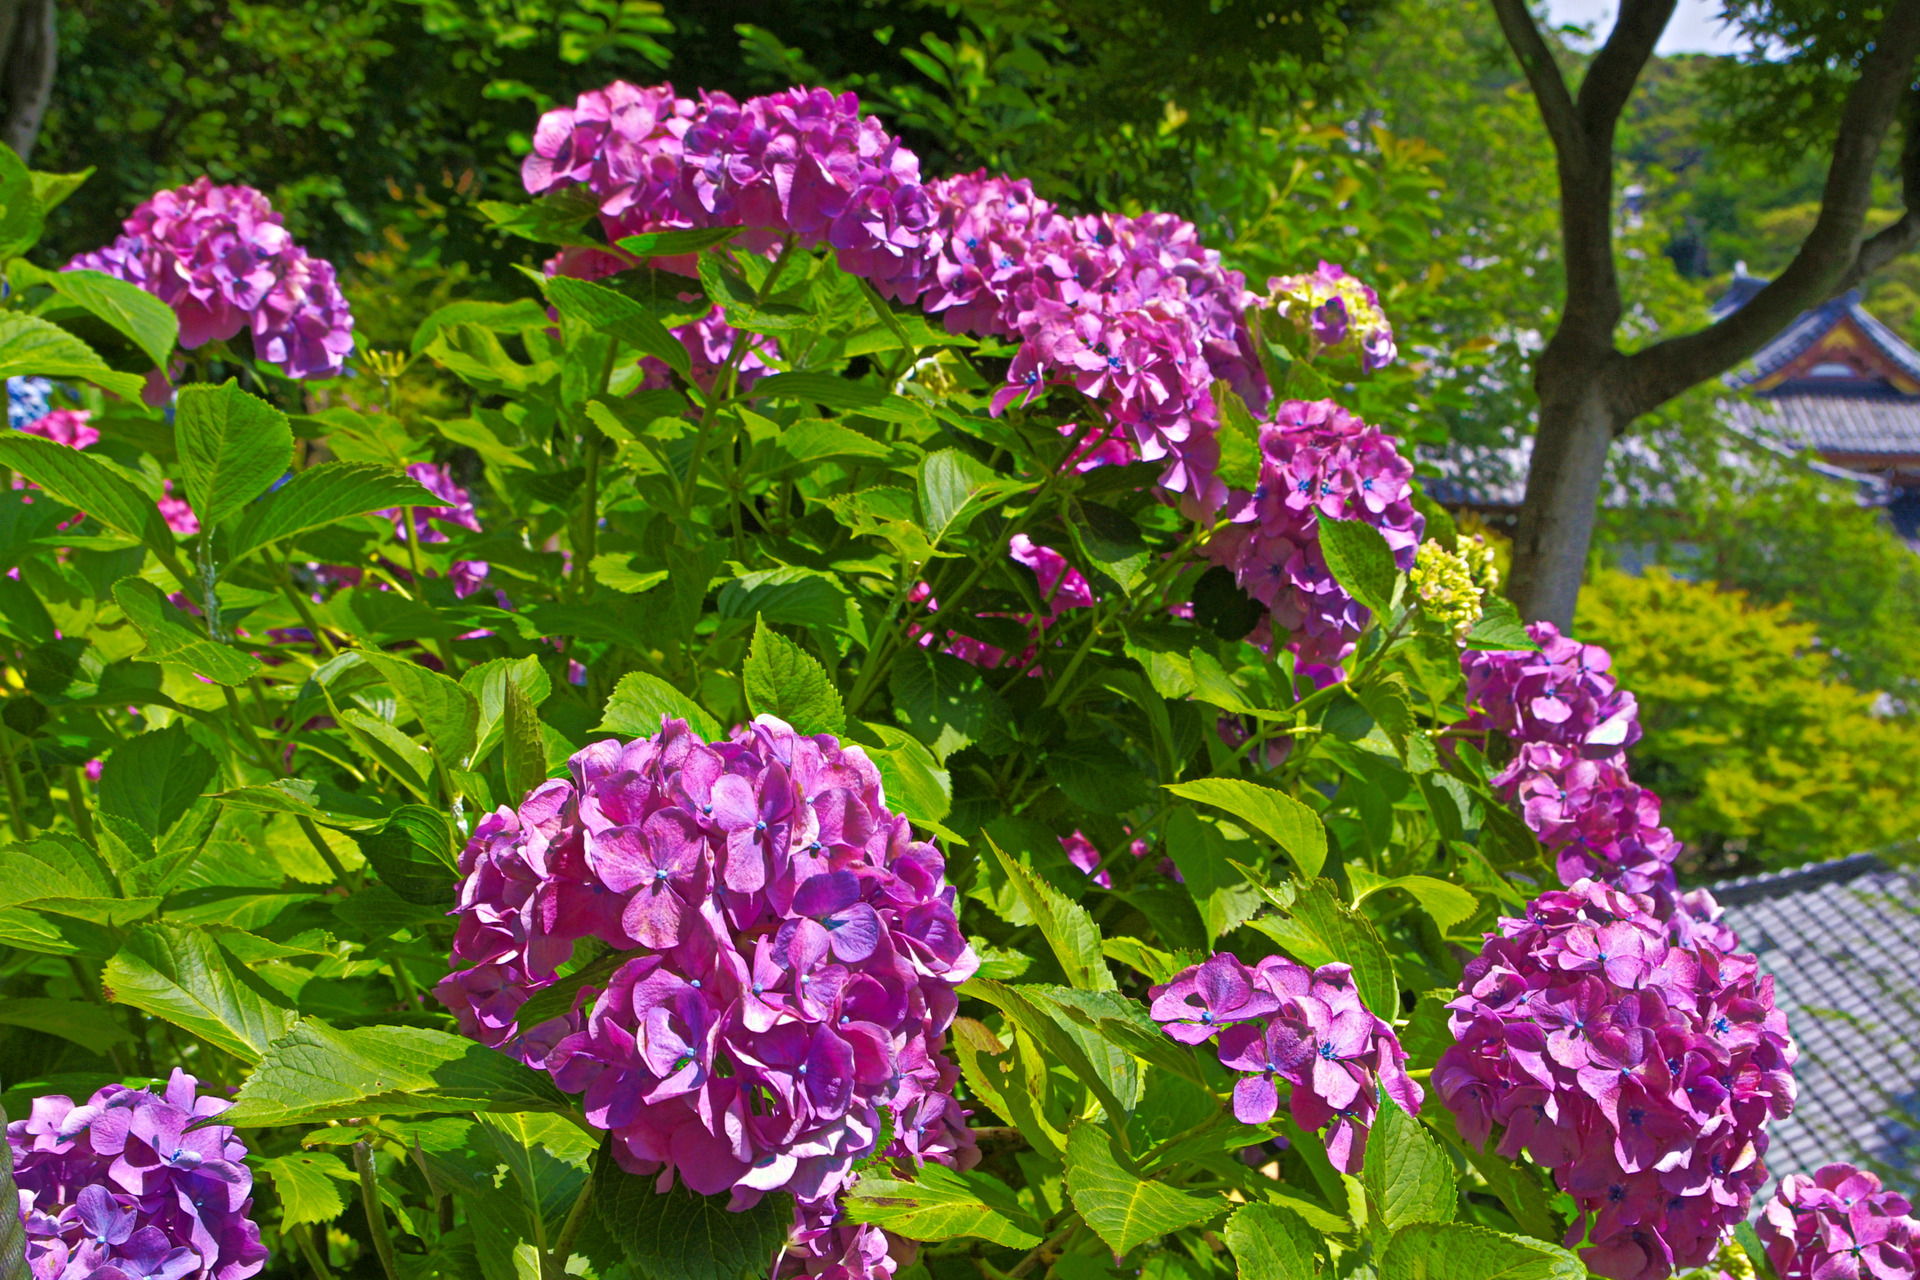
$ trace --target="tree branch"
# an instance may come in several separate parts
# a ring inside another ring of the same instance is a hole
[[[1834,290],[1836,294],[1851,290],[1920,243],[1920,92],[1910,87],[1906,99],[1907,106],[1900,166],[1904,214],[1900,219],[1866,239],[1862,244],[1853,263]]]
[[[1586,151],[1579,115],[1565,81],[1524,0],[1491,0],[1507,41],[1520,62],[1556,150],[1561,156],[1584,155]]]
[[[57,60],[55,0],[0,0],[0,20],[0,63],[0,86],[4,86],[5,109],[0,121],[0,138],[24,160],[28,158],[51,100]]]
[[[1612,398],[1623,416],[1638,416],[1750,356],[1806,309],[1824,301],[1851,281],[1920,239],[1912,198],[1920,186],[1911,162],[1904,164],[1910,211],[1898,222],[1862,244],[1863,225],[1870,206],[1875,164],[1887,130],[1903,99],[1908,99],[1915,57],[1920,55],[1920,0],[1891,0],[1876,40],[1846,101],[1817,221],[1787,268],[1743,306],[1709,327],[1646,347],[1622,362]],[[1910,127],[1907,148],[1910,157],[1916,145]]]
[[[1576,110],[1595,162],[1611,163],[1613,134],[1618,120],[1649,57],[1677,7],[1677,0],[1625,0],[1615,26],[1591,63],[1578,91]]]

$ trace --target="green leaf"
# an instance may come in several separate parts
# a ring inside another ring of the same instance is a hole
[[[1215,381],[1212,391],[1220,427],[1216,435],[1220,451],[1220,460],[1217,470],[1218,477],[1230,487],[1251,491],[1258,485],[1261,463],[1259,426],[1242,400],[1225,382]]]
[[[113,596],[146,643],[147,655],[157,661],[179,664],[208,679],[227,686],[239,686],[264,668],[259,660],[225,644],[216,642],[190,629],[185,620],[187,616],[169,602],[155,585],[139,577],[128,577],[113,585]]]
[[[1333,519],[1321,515],[1318,525],[1322,552],[1335,579],[1361,604],[1383,619],[1391,610],[1398,570],[1393,553],[1380,533],[1365,521]]]
[[[1125,753],[1102,737],[1064,742],[1048,749],[1042,766],[1069,801],[1094,814],[1114,816],[1148,803],[1154,797],[1148,779]]]
[[[543,244],[605,249],[604,243],[583,233],[582,225],[598,213],[598,201],[583,187],[568,187],[550,193],[526,204],[512,204],[496,201],[481,201],[478,210],[496,230]]]
[[[795,643],[771,629],[763,620],[757,624],[742,671],[747,702],[755,714],[774,715],[803,734],[830,733],[839,736],[846,733],[846,717],[841,698],[825,669]]]
[[[895,718],[942,762],[954,751],[978,742],[992,755],[1000,755],[1011,744],[1005,729],[1012,719],[1009,711],[978,668],[949,654],[913,647],[895,657],[889,683]]]
[[[241,1086],[233,1107],[221,1115],[221,1123],[242,1127],[317,1124],[328,1120],[377,1115],[537,1111],[570,1112],[572,1102],[554,1086],[550,1077],[460,1035],[417,1027],[373,1026],[341,1031],[315,1018],[304,1018],[268,1047],[258,1065]]]
[[[87,343],[50,321],[18,312],[0,313],[0,380],[16,376],[35,376],[83,379],[127,400],[137,401],[146,382],[142,376],[112,369]]]
[[[389,810],[377,800],[343,791],[328,784],[305,779],[289,778],[272,783],[247,786],[219,793],[213,797],[231,808],[254,812],[283,813],[306,818],[326,826],[350,830],[376,826],[385,821]]]
[[[1373,1014],[1389,1022],[1396,1021],[1401,1013],[1398,988],[1390,955],[1373,922],[1343,904],[1331,880],[1317,879],[1297,891],[1287,915],[1257,917],[1251,924],[1277,941],[1308,968],[1338,961],[1350,965],[1359,996]]]
[[[862,414],[886,421],[909,421],[922,416],[922,412],[910,401],[879,388],[856,383],[818,370],[773,374],[754,383],[751,394],[755,398],[784,398]]]
[[[1781,1280],[1779,1274],[1752,1224],[1743,1221],[1735,1227],[1735,1241],[1754,1267],[1755,1273],[1762,1280]]]
[[[1082,1218],[1116,1255],[1123,1256],[1142,1243],[1211,1219],[1226,1206],[1220,1197],[1193,1195],[1141,1177],[1123,1164],[1108,1134],[1092,1122],[1076,1119],[1068,1135],[1065,1166],[1066,1189]]]
[[[449,767],[465,767],[477,744],[479,705],[473,693],[446,675],[400,657],[369,648],[359,655],[392,687],[406,709],[418,719],[433,752]]]
[[[1063,1065],[1092,1092],[1116,1123],[1130,1111],[1138,1091],[1138,1074],[1130,1056],[1111,1045],[1098,1034],[1054,1012],[1062,1006],[1048,996],[1061,993],[1094,998],[1124,999],[1112,992],[1076,992],[1068,988],[1049,988],[1042,986],[1010,986],[977,977],[962,985],[960,994],[978,998],[1001,1010],[1011,1022]],[[1125,1089],[1124,1098],[1115,1085]]]
[[[228,561],[236,561],[268,544],[354,516],[407,506],[439,506],[442,501],[405,473],[371,462],[332,462],[297,472],[288,482],[247,509],[225,550]]]
[[[928,455],[920,464],[917,493],[925,530],[930,541],[937,546],[949,537],[959,535],[980,511],[1018,490],[1020,484],[1002,478],[970,455],[952,447]]]
[[[1541,648],[1528,633],[1513,604],[1505,598],[1488,593],[1482,597],[1482,617],[1469,632],[1465,641],[1466,648],[1474,650],[1538,652]]]
[[[835,422],[810,417],[796,423],[777,438],[775,444],[781,455],[790,460],[789,466],[818,463],[832,459],[882,459],[891,457],[894,451],[891,446]]]
[[[1419,1223],[1403,1228],[1392,1237],[1380,1265],[1380,1280],[1586,1280],[1587,1269],[1573,1253],[1546,1243],[1464,1223]]]
[[[846,627],[849,595],[833,575],[805,567],[785,566],[741,575],[722,585],[716,600],[719,617],[727,619],[748,619],[759,615],[764,622],[836,630]]]
[[[45,213],[50,206],[39,198],[33,176],[19,156],[6,144],[0,142],[0,262],[18,256],[37,242],[44,228]]]
[[[250,1163],[257,1172],[264,1173],[271,1179],[282,1206],[280,1225],[283,1230],[305,1224],[331,1222],[345,1210],[345,1200],[337,1182],[358,1183],[358,1177],[339,1155],[323,1152],[296,1152],[279,1157],[253,1159]]]
[[[510,803],[516,803],[546,780],[548,772],[544,727],[533,704],[516,683],[510,682],[503,687],[503,768]]]
[[[174,554],[175,538],[154,502],[112,468],[88,454],[27,433],[11,432],[0,435],[0,467],[11,467],[61,501],[141,541],[168,557]],[[0,316],[0,329],[19,316]]]
[[[95,1052],[108,1045],[132,1038],[130,1034],[110,1010],[96,1003],[40,997],[23,997],[0,1000],[0,1025],[26,1027],[62,1038]]]
[[[1108,991],[1118,989],[1101,953],[1099,932],[1088,912],[1010,857],[987,836],[992,852],[1062,966],[1070,984],[1078,989]]]
[[[1316,1280],[1319,1271],[1314,1250],[1319,1235],[1297,1212],[1271,1204],[1251,1203],[1235,1211],[1225,1227],[1225,1240],[1237,1263],[1239,1280]]]
[[[1326,830],[1318,815],[1309,807],[1282,792],[1237,778],[1207,778],[1185,783],[1168,784],[1164,788],[1182,797],[1221,808],[1269,837],[1288,854],[1306,877],[1317,876],[1326,862]]]
[[[183,724],[177,723],[129,737],[113,748],[103,767],[96,792],[96,803],[99,814],[138,833],[148,844],[155,845],[200,801],[203,791],[217,779],[218,765],[212,754],[192,740]]]
[[[886,804],[915,823],[953,844],[965,842],[939,824],[951,809],[952,790],[950,773],[940,767],[928,748],[904,731],[890,726],[863,722],[858,726],[862,733],[878,739],[878,746],[864,739],[860,744],[881,774]]]
[[[270,1045],[294,1026],[297,1015],[280,996],[217,944],[214,936],[200,929],[160,923],[135,931],[105,967],[101,982],[110,999],[166,1020],[251,1065],[261,1062]]]
[[[1040,1244],[1042,1226],[1022,1209],[1010,1188],[982,1170],[962,1172],[929,1162],[918,1170],[912,1183],[875,1175],[864,1176],[842,1202],[849,1221],[876,1225],[914,1240],[932,1242],[970,1235],[1004,1247],[1028,1249]]]
[[[618,247],[639,258],[678,256],[697,252],[730,240],[743,229],[736,226],[726,226],[650,232],[624,237],[616,242]]]
[[[0,1280],[35,1280],[25,1257],[26,1242],[23,1222],[20,1213],[0,1214]],[[0,1152],[0,1203],[17,1204],[18,1191],[13,1174],[13,1159],[10,1148]],[[5,1111],[0,1108],[0,1127],[9,1122]],[[0,144],[0,152],[10,156],[11,150]],[[0,233],[4,233],[6,222],[0,219]]]
[[[64,174],[41,171],[31,171],[32,190],[43,211],[50,212],[64,202],[88,180],[96,170],[90,166],[82,171]]]
[[[604,1146],[595,1162],[592,1209],[641,1280],[756,1280],[769,1274],[793,1224],[793,1198],[783,1194],[765,1195],[754,1208],[738,1213],[728,1211],[729,1195],[701,1196],[688,1190],[680,1179],[665,1193],[656,1192],[654,1177],[625,1173]]]
[[[631,672],[621,678],[608,700],[595,733],[611,733],[626,737],[650,737],[661,732],[663,719],[681,719],[705,741],[713,742],[724,736],[717,721],[690,699],[664,680],[644,672]]]
[[[423,354],[440,328],[456,323],[469,323],[498,332],[518,332],[527,328],[547,328],[551,323],[545,307],[533,298],[523,298],[507,303],[472,299],[464,299],[441,306],[427,316],[416,329],[410,344],[411,355]]]
[[[1233,865],[1236,850],[1215,823],[1201,818],[1193,809],[1182,807],[1173,811],[1166,824],[1167,851],[1177,867],[1207,929],[1210,944],[1253,917],[1263,900],[1259,890]],[[1256,846],[1242,844],[1239,853],[1243,861]]]
[[[563,276],[545,278],[542,288],[561,315],[616,339],[663,362],[686,378],[692,365],[686,348],[642,304],[607,286]]]
[[[1457,1199],[1453,1163],[1443,1147],[1417,1118],[1407,1114],[1397,1103],[1382,1102],[1367,1142],[1362,1180],[1370,1206],[1370,1221],[1390,1232],[1415,1222],[1444,1223],[1456,1217]]]
[[[460,683],[476,700],[478,708],[476,735],[477,744],[472,754],[474,762],[482,761],[500,741],[504,724],[505,685],[514,683],[530,703],[537,707],[551,694],[551,680],[535,655],[518,658],[495,658],[470,668],[462,675]]]
[[[92,270],[64,270],[50,273],[49,281],[57,292],[121,333],[153,361],[157,369],[165,370],[178,336],[178,317],[166,303],[132,283]]]
[[[192,506],[205,527],[221,523],[244,508],[287,472],[293,456],[293,437],[285,414],[266,402],[241,390],[234,379],[218,386],[194,383],[179,390],[175,414],[175,439]]]
[[[1124,593],[1130,594],[1144,577],[1152,555],[1133,519],[1116,509],[1079,498],[1069,504],[1068,531],[1085,558],[1114,581]]]
[[[407,805],[397,808],[378,831],[355,832],[352,837],[383,883],[407,902],[426,906],[453,903],[457,878],[453,829],[446,816],[437,810],[419,805]]]
[[[1412,502],[1425,521],[1424,540],[1434,541],[1451,554],[1457,552],[1458,533],[1456,524],[1451,513],[1443,506],[1433,500],[1419,484],[1415,483],[1412,489]]]
[[[1359,868],[1349,866],[1348,871],[1360,902],[1374,893],[1389,889],[1399,889],[1408,893],[1432,918],[1443,933],[1469,919],[1478,907],[1478,899],[1473,893],[1459,885],[1428,876],[1413,875],[1390,878],[1377,877]]]

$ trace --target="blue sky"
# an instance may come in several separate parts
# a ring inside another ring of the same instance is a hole
[[[1745,48],[1745,43],[1719,21],[1722,10],[1720,0],[1680,0],[1677,11],[1657,49],[1660,54],[1703,52],[1730,53]],[[1618,7],[1617,0],[1547,0],[1546,9],[1555,23],[1598,24],[1597,31],[1602,38],[1610,28]]]

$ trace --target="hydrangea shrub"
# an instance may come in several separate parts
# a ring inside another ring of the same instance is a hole
[[[1707,898],[1681,890],[1657,798],[1627,776],[1638,713],[1598,648],[1521,621],[1498,595],[1489,555],[1422,494],[1398,421],[1365,422],[1325,393],[1396,358],[1383,300],[1330,263],[1256,288],[1176,216],[1060,209],[1015,175],[934,175],[851,95],[804,88],[747,100],[614,83],[539,117],[521,171],[527,199],[483,205],[527,270],[428,315],[404,350],[361,350],[334,267],[304,252],[260,192],[201,179],[142,204],[115,243],[47,272],[0,239],[0,343],[11,379],[0,536],[6,983],[9,1147],[36,1279],[272,1275],[690,1280],[1156,1276],[1578,1276],[1655,1280],[1716,1257],[1766,1179],[1767,1124],[1791,1107],[1793,1047],[1766,980]],[[0,154],[0,227],[37,226],[63,185]],[[1803,1257],[1835,1255],[1831,1226],[1789,1215],[1771,1229]]]

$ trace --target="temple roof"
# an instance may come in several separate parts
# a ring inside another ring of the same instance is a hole
[[[1756,353],[1748,365],[1727,378],[1731,385],[1757,392],[1859,393],[1876,391],[1920,395],[1920,353],[1864,308],[1860,291],[1856,289],[1807,311]],[[1720,319],[1745,305],[1768,281],[1745,273],[1743,263],[1737,269],[1728,290],[1711,308],[1712,318]]]

